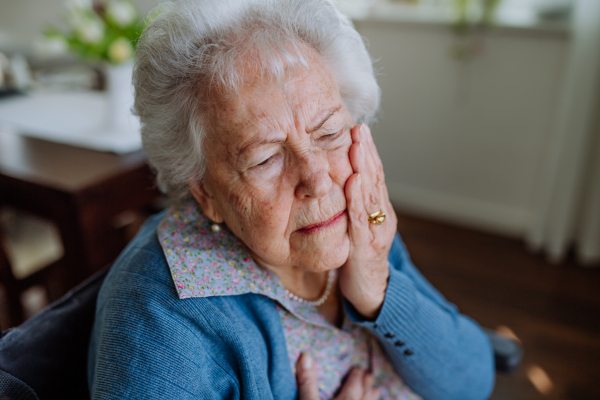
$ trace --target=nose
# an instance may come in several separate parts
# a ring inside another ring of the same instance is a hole
[[[314,148],[297,157],[298,167],[298,182],[295,193],[297,198],[302,199],[306,197],[321,198],[328,194],[331,190],[332,180],[329,174],[330,168],[329,161],[324,150],[318,148]]]

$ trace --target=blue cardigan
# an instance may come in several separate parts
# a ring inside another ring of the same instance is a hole
[[[265,296],[254,294],[234,296],[179,299],[155,230],[165,214],[161,213],[150,219],[112,267],[100,291],[89,353],[88,377],[92,399],[295,399],[297,395],[296,381],[290,367],[284,335],[274,302]],[[350,304],[346,302],[346,310],[353,321],[366,327],[377,337],[393,366],[408,385],[426,400],[479,400],[489,398],[494,382],[494,366],[493,351],[485,333],[474,321],[463,315],[426,281],[413,265],[400,238],[396,236],[389,257],[391,269],[384,305],[376,321],[364,321]]]

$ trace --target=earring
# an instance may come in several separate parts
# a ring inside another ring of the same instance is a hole
[[[221,226],[219,224],[215,223],[214,222],[211,226],[211,229],[213,233],[217,233],[221,231]]]

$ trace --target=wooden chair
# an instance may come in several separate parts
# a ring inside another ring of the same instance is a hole
[[[20,299],[22,291],[21,286],[21,282],[15,278],[9,259],[3,247],[4,240],[3,239],[3,233],[0,226],[0,284],[2,285],[4,292],[4,299],[7,309],[7,317],[9,326],[15,326],[20,324],[24,319],[23,307]]]
[[[57,260],[32,273],[24,278],[20,279],[15,276],[13,267],[7,254],[5,246],[6,242],[3,231],[0,225],[0,281],[4,294],[4,303],[7,309],[6,312],[5,323],[0,328],[5,329],[17,326],[25,320],[24,310],[22,300],[22,295],[25,291],[34,286],[40,286],[44,288],[48,302],[52,302],[57,300],[76,284],[66,276],[67,272],[64,258]]]

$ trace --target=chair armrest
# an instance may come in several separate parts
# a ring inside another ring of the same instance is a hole
[[[504,373],[512,373],[517,369],[522,359],[523,353],[521,345],[516,341],[501,335],[492,330],[484,329],[490,340],[494,351],[496,371]]]

